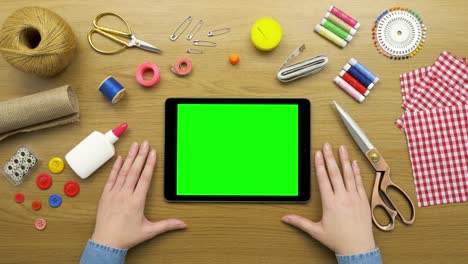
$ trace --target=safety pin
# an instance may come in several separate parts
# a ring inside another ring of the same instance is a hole
[[[171,35],[169,39],[173,41],[174,41],[187,29],[190,24],[192,20],[192,17],[190,16],[188,16],[180,23]],[[182,29],[182,30],[178,35],[177,33],[179,30],[186,22],[188,22],[186,26]]]
[[[196,46],[211,47],[215,47],[218,45],[215,42],[199,40],[194,40],[193,43]]]
[[[195,54],[202,54],[203,52],[203,50],[188,48],[186,49],[186,53]]]
[[[191,40],[194,36],[200,29],[203,23],[203,20],[199,20],[197,24],[196,23],[192,29],[191,29],[186,37],[187,40]]]
[[[232,30],[229,28],[223,28],[221,29],[216,29],[208,32],[208,37],[211,37],[224,34],[228,33]]]

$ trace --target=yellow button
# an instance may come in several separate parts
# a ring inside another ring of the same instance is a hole
[[[255,22],[251,29],[251,40],[255,47],[260,50],[264,51],[268,51],[272,50],[278,46],[281,40],[282,36],[282,29],[279,23],[275,20],[271,18],[266,17],[258,20]]]
[[[64,169],[64,162],[61,158],[57,157],[53,157],[53,158],[49,160],[48,167],[51,172],[56,174],[61,173]]]

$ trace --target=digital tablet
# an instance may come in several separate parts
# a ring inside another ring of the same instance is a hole
[[[309,200],[311,191],[310,170],[310,102],[306,99],[215,99],[171,98],[166,100],[165,111],[165,143],[164,194],[167,201],[223,201],[280,202],[304,202]]]

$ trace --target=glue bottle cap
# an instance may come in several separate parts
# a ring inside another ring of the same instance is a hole
[[[125,132],[125,131],[128,127],[128,123],[123,123],[121,124],[117,127],[112,130],[113,134],[117,137],[120,137],[123,132]]]

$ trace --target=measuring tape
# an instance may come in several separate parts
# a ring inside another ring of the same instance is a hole
[[[305,50],[305,45],[303,44],[291,53],[283,63],[280,67],[276,77],[283,82],[288,82],[310,75],[318,72],[322,70],[328,62],[328,58],[326,56],[322,55],[311,58],[289,66],[285,66],[295,58],[301,53]]]
[[[375,24],[372,30],[372,37],[374,41],[374,44],[379,52],[380,53],[385,56],[392,59],[404,59],[409,58],[418,53],[424,44],[426,36],[426,28],[420,15],[409,8],[395,7],[385,11],[375,20]]]

